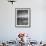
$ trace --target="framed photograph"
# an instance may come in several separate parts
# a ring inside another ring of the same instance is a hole
[[[31,25],[31,9],[29,8],[15,8],[15,26],[18,27],[30,27]]]

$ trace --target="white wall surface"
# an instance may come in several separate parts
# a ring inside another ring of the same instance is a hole
[[[17,0],[13,5],[6,0],[0,0],[0,41],[5,40],[5,41],[8,40],[15,40],[19,32],[25,32],[29,34],[30,35],[32,36],[30,36],[31,38],[31,39],[39,41],[44,40],[42,41],[46,40],[46,1],[44,0]],[[31,8],[31,27],[29,28],[16,28],[15,25],[15,8]]]

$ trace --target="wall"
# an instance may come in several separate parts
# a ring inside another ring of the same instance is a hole
[[[10,2],[9,2],[6,0],[0,0],[0,41],[5,40],[5,41],[8,40],[15,40],[19,32],[25,32],[29,34],[31,38],[31,39],[39,41],[42,40],[46,40],[46,36],[45,38],[46,32],[46,20],[45,22],[46,18],[46,12],[45,14],[46,10],[45,5],[45,0],[17,0],[16,3],[15,2],[13,6]],[[15,25],[15,8],[31,8],[31,27],[29,28],[16,28]]]

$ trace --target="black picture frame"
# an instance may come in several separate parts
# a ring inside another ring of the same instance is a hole
[[[31,27],[31,9],[29,8],[15,8],[15,27],[27,27],[25,28]]]

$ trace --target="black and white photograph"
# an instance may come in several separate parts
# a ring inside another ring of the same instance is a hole
[[[30,21],[31,16],[30,18],[31,15],[30,12],[30,8],[16,8],[15,11],[16,13],[15,18],[16,16],[16,20],[15,23],[16,21],[16,26],[19,27],[30,27],[31,22],[30,24],[31,20]]]

